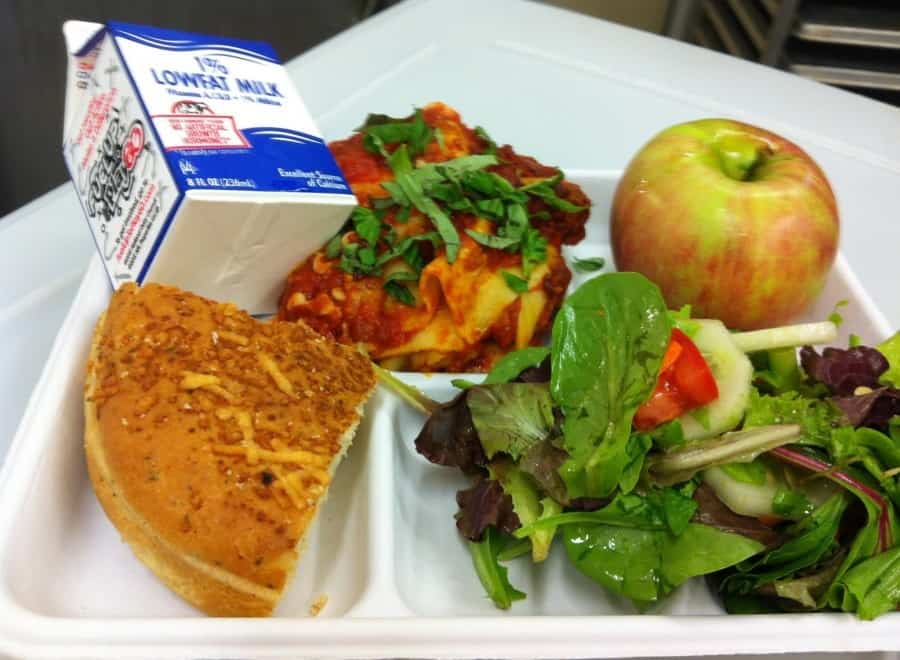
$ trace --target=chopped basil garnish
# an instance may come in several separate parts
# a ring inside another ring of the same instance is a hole
[[[475,126],[474,132],[482,141],[486,143],[486,153],[493,154],[497,151],[497,144],[493,141],[484,128],[480,126]]]
[[[408,222],[412,208],[408,206],[399,208],[401,209],[397,212],[394,217],[396,222],[401,224],[405,224]]]
[[[520,242],[520,238],[505,237],[494,235],[486,234],[467,229],[465,233],[478,243],[490,248],[505,250],[518,246]]]
[[[528,281],[508,271],[501,271],[508,287],[517,294],[525,294],[529,289],[529,285]]]
[[[343,236],[340,232],[327,242],[325,250],[326,257],[330,259],[336,259],[341,252],[343,245]]]
[[[605,259],[601,257],[597,257],[581,259],[576,257],[573,261],[573,268],[580,273],[587,273],[599,271],[605,267]]]
[[[416,158],[424,153],[429,143],[436,139],[443,150],[446,146],[441,131],[428,126],[419,108],[412,117],[399,119],[384,115],[370,115],[359,129],[366,149],[383,157],[396,178],[380,184],[389,196],[371,198],[371,209],[359,206],[351,216],[351,224],[360,242],[344,245],[340,235],[330,240],[325,249],[328,258],[341,258],[340,267],[353,275],[380,276],[386,263],[399,257],[411,270],[392,273],[383,284],[388,294],[404,304],[415,305],[411,291],[400,281],[416,281],[424,266],[419,241],[428,240],[437,248],[444,246],[448,263],[454,263],[460,248],[460,238],[450,213],[466,213],[490,220],[495,228],[490,234],[466,229],[467,235],[483,246],[521,254],[524,279],[504,271],[503,275],[511,289],[520,292],[527,290],[527,281],[536,265],[547,260],[547,239],[531,225],[532,221],[549,219],[551,215],[546,209],[529,214],[528,203],[536,197],[552,208],[574,213],[585,209],[557,196],[555,189],[562,179],[562,173],[517,187],[504,177],[485,168],[498,164],[496,144],[480,126],[474,132],[486,146],[486,153],[469,155],[437,163],[415,164]],[[399,240],[393,227],[385,232],[384,217],[394,207],[392,222],[401,226],[409,221],[412,210],[416,209],[429,219],[436,231]],[[576,260],[575,267],[599,269],[591,260]],[[379,255],[377,249],[386,245]]]
[[[426,196],[420,185],[414,180],[410,174],[400,174],[397,178],[397,182],[415,207],[429,218],[441,236],[446,246],[446,258],[449,263],[454,263],[460,244],[459,236],[450,218],[437,204],[432,198]]]
[[[404,305],[411,306],[415,306],[415,298],[414,296],[407,286],[395,280],[389,280],[384,283],[383,288],[387,294]]]
[[[528,194],[538,197],[550,206],[568,213],[577,213],[588,208],[585,206],[579,206],[557,196],[553,188],[548,181],[546,181],[528,189]]]
[[[539,231],[530,227],[524,233],[521,246],[523,270],[526,276],[530,276],[533,269],[537,264],[545,262],[547,258],[547,240]]]
[[[354,228],[358,236],[369,245],[374,247],[377,243],[381,232],[382,223],[375,213],[370,209],[364,207],[358,206],[354,210],[351,216]]]
[[[370,115],[366,123],[359,130],[364,133],[363,144],[368,151],[379,154],[386,159],[391,158],[385,145],[395,143],[403,143],[408,145],[410,157],[415,157],[423,153],[434,134],[433,130],[425,123],[421,110],[417,109],[412,120],[395,120],[384,115]]]

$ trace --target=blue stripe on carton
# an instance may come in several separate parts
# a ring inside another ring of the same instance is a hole
[[[324,141],[314,136],[278,127],[260,127],[242,130],[249,147],[236,149],[192,149],[168,151],[166,155],[174,177],[183,190],[199,189],[349,194],[351,190]]]
[[[267,43],[217,37],[212,37],[191,33],[145,26],[141,26],[114,21],[108,23],[108,27],[115,36],[130,40],[160,49],[173,51],[212,50],[218,51],[223,55],[241,58],[261,60],[272,63],[280,64],[281,62],[273,48]]]

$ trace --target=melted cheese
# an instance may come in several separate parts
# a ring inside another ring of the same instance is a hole
[[[216,411],[216,416],[221,420],[226,421],[231,419],[235,420],[242,435],[243,450],[245,450],[247,462],[252,465],[256,464],[259,459],[259,454],[261,450],[255,442],[255,433],[250,413],[246,410],[235,408],[221,408]]]
[[[511,289],[503,276],[504,271],[521,278],[525,275],[519,266],[501,267],[490,263],[487,252],[482,246],[469,238],[464,238],[458,257],[453,264],[449,264],[444,256],[437,257],[423,270],[419,285],[419,308],[425,313],[410,317],[419,323],[425,318],[426,322],[403,344],[376,352],[378,359],[402,356],[418,356],[412,363],[417,367],[437,366],[444,354],[460,351],[481,341],[510,306],[521,299],[521,309],[518,316],[515,339],[516,348],[528,346],[534,337],[536,326],[548,301],[540,285],[550,272],[550,260],[559,257],[552,247],[548,250],[548,261],[535,266],[529,278],[529,291],[519,295]],[[489,224],[483,220],[476,225],[476,231],[487,231]]]
[[[278,388],[287,395],[293,397],[297,396],[291,383],[278,366],[277,362],[269,355],[263,352],[258,352],[257,355],[258,360],[263,368],[271,377]]]
[[[189,390],[202,389],[209,391],[221,397],[230,402],[235,400],[235,396],[221,385],[222,380],[218,377],[210,374],[204,374],[188,371],[182,371],[183,378],[179,385],[181,389]]]
[[[330,461],[328,457],[323,456],[301,449],[288,449],[275,451],[257,447],[256,452],[258,458],[269,463],[280,464],[296,464],[311,472],[327,468]],[[231,455],[247,455],[248,447],[241,445],[214,444],[210,447],[216,453]]]

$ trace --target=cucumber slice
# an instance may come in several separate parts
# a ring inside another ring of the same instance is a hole
[[[709,404],[686,413],[679,418],[686,439],[695,440],[716,436],[736,428],[742,420],[749,403],[753,370],[750,360],[735,344],[728,329],[719,320],[705,319],[692,319],[687,321],[692,339],[709,364],[717,385],[719,394],[718,398]]]
[[[776,515],[772,508],[773,499],[782,485],[769,470],[766,470],[766,481],[762,484],[754,484],[741,482],[731,478],[721,467],[713,467],[703,471],[703,479],[713,490],[722,503],[732,511],[740,515],[757,517],[762,516],[771,516]]]

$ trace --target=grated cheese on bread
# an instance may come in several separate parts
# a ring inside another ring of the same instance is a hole
[[[259,322],[232,305],[217,303],[169,286],[125,284],[114,295],[94,334],[85,390],[85,448],[91,481],[102,507],[136,555],[172,590],[207,614],[221,616],[268,616],[276,606],[295,568],[302,543],[359,422],[363,406],[377,384],[371,363],[356,350],[324,338],[300,322]]]

